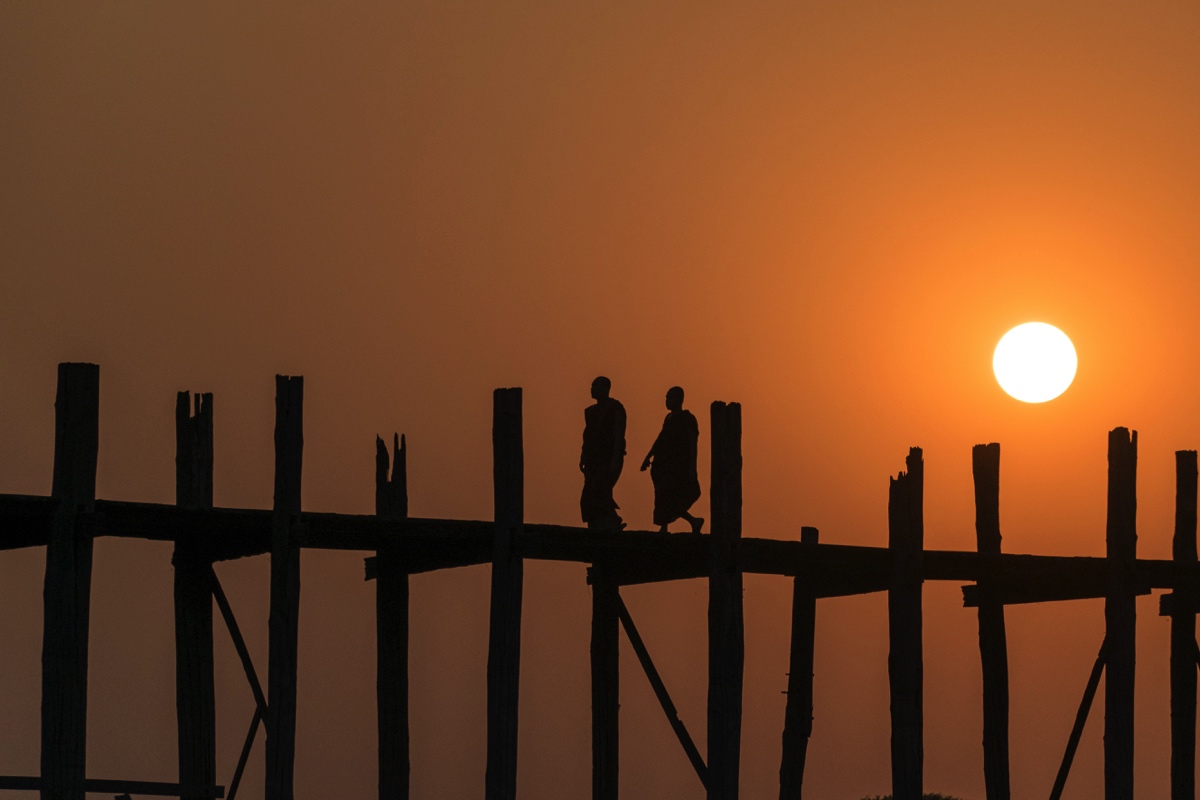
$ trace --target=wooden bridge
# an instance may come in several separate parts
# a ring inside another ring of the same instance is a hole
[[[790,665],[780,771],[780,800],[801,799],[807,744],[812,733],[814,632],[817,599],[886,591],[889,609],[892,779],[895,800],[919,800],[923,787],[922,583],[927,580],[963,582],[964,606],[977,608],[982,665],[985,781],[988,800],[1010,800],[1008,682],[1004,606],[1010,604],[1103,597],[1106,629],[1050,798],[1060,797],[1102,671],[1105,676],[1104,800],[1134,800],[1135,596],[1164,588],[1160,613],[1171,618],[1171,800],[1194,800],[1197,651],[1195,624],[1200,585],[1196,543],[1197,460],[1195,451],[1177,452],[1177,505],[1173,560],[1136,559],[1136,435],[1121,427],[1110,432],[1106,558],[1002,554],[999,521],[999,444],[977,445],[973,452],[978,550],[970,553],[923,548],[923,463],[920,449],[909,450],[905,471],[890,480],[887,549],[820,543],[816,529],[803,528],[798,542],[741,535],[741,417],[738,403],[712,403],[711,535],[600,531],[524,522],[521,389],[496,389],[493,412],[494,521],[463,521],[408,517],[404,439],[378,443],[375,516],[301,512],[303,378],[277,375],[274,503],[271,511],[213,508],[213,396],[177,396],[176,505],[96,500],[99,368],[90,364],[61,364],[58,373],[53,484],[51,496],[0,495],[0,549],[46,546],[40,776],[0,776],[0,789],[40,790],[42,798],[82,800],[86,791],[189,798],[235,797],[257,731],[266,729],[265,798],[292,800],[295,753],[297,648],[301,553],[303,549],[364,550],[366,577],[377,585],[379,797],[409,798],[408,650],[409,574],[483,563],[492,564],[487,694],[486,800],[516,798],[522,572],[525,558],[587,563],[593,598],[591,639],[593,799],[611,800],[619,795],[619,637],[622,626],[710,800],[738,798],[744,644],[741,575],[753,572],[791,578],[794,588]],[[101,535],[173,542],[179,783],[88,779],[85,766],[89,608],[93,540]],[[623,585],[705,577],[709,580],[707,755],[701,754],[679,716],[619,593]],[[229,788],[217,784],[213,652],[213,601],[243,663],[257,705]],[[269,656],[265,691],[212,566],[217,560],[270,556]]]

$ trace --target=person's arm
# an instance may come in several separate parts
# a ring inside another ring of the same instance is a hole
[[[664,426],[656,438],[644,460],[640,468],[641,472],[647,470],[651,465],[652,461],[655,456],[663,435],[663,430],[665,430],[665,419],[664,421]]]

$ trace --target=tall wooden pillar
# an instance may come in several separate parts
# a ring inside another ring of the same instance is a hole
[[[1195,767],[1197,680],[1195,618],[1197,593],[1192,585],[1175,587],[1171,617],[1170,666],[1171,698],[1171,800],[1195,800]],[[1197,494],[1198,470],[1196,451],[1177,451],[1176,456],[1176,505],[1173,544],[1173,558],[1177,563],[1193,565],[1197,562]]]
[[[735,800],[738,796],[739,782],[744,651],[743,583],[739,560],[742,501],[741,405],[716,401],[711,404],[712,449],[710,498],[712,522],[710,548],[709,647],[707,797],[711,800]]]
[[[618,797],[619,765],[619,609],[620,604],[619,587],[600,569],[594,567],[591,572],[592,596],[593,602],[591,640],[593,776],[593,800],[614,800]]]
[[[377,552],[376,605],[377,639],[377,680],[379,797],[383,800],[407,800],[410,794],[409,713],[408,655],[409,651],[409,578],[402,559],[393,542],[382,542]],[[390,519],[406,519],[408,514],[405,441],[397,435],[393,442],[390,480],[388,473],[389,461],[386,443],[377,438],[376,469],[376,515]]]
[[[514,550],[523,526],[523,469],[522,396],[520,388],[495,389],[493,412],[493,473],[494,477],[495,533],[492,569],[489,647],[487,670],[487,739],[486,800],[516,800],[520,648],[523,561]]]
[[[176,696],[179,781],[181,785],[195,787],[214,786],[216,781],[215,693],[213,663],[213,603],[210,572],[211,565],[202,536],[182,534],[176,539],[173,558],[174,581],[176,668]],[[181,508],[200,509],[213,508],[213,421],[212,394],[195,395],[193,415],[190,393],[178,392],[176,408],[176,503]],[[201,796],[185,796],[182,800],[201,800]]]
[[[294,800],[298,625],[300,591],[300,529],[303,432],[303,377],[276,375],[275,470],[272,538],[269,624],[268,705],[266,725],[266,753],[265,800]]]
[[[1109,581],[1105,605],[1106,645],[1104,747],[1105,800],[1134,800],[1134,705],[1136,638],[1135,582],[1136,558],[1136,486],[1137,434],[1122,427],[1110,431],[1108,445],[1108,490],[1106,534]]]
[[[790,660],[780,773],[780,800],[801,800],[807,748],[813,725],[813,693],[816,597],[806,575],[798,575],[793,580],[793,597]],[[801,533],[801,543],[817,544],[820,538],[817,528],[803,527]]]
[[[98,441],[99,367],[93,364],[63,363],[58,368],[52,496],[59,501],[47,550],[44,590],[44,628],[42,661],[41,748],[42,799],[47,800],[83,800],[85,782],[88,638],[93,544],[91,534],[75,524],[78,514],[94,508]]]
[[[893,558],[893,573],[888,596],[890,651],[888,660],[891,704],[891,754],[893,800],[921,800],[923,793],[923,665],[922,642],[923,524],[923,461],[921,448],[911,448],[906,461],[907,471],[890,480],[888,516],[889,520],[889,545]]]
[[[978,611],[978,634],[982,673],[984,774],[987,800],[1010,800],[1009,735],[1009,693],[1006,633],[1003,603],[989,590],[989,574],[983,574],[979,582],[981,588]],[[999,555],[1001,551],[1001,537],[999,517],[999,486],[1000,444],[992,443],[974,446],[972,453],[975,496],[977,550],[982,555]]]

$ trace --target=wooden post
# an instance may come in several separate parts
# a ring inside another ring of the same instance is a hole
[[[1104,748],[1105,800],[1134,800],[1134,711],[1136,620],[1135,598],[1137,433],[1121,427],[1110,432],[1108,446],[1108,490],[1106,536],[1109,579],[1105,608],[1106,630],[1106,658]]]
[[[409,645],[409,578],[402,559],[393,544],[385,541],[377,551],[376,605],[377,619],[377,676],[379,797],[383,800],[407,800],[410,792],[408,655]],[[376,515],[391,519],[407,519],[406,445],[403,438],[394,436],[390,481],[388,474],[389,460],[387,447],[381,438],[376,441]]]
[[[487,739],[486,800],[516,800],[521,611],[524,562],[514,552],[514,545],[521,534],[523,522],[523,471],[522,396],[520,388],[495,389],[493,412],[493,455],[495,532],[491,590],[489,650],[487,669]]]
[[[90,534],[76,525],[77,515],[94,507],[98,441],[99,367],[93,364],[63,363],[58,368],[52,496],[59,501],[46,554],[41,718],[42,800],[83,800],[85,789],[88,636],[93,543]]]
[[[891,702],[891,752],[893,800],[921,800],[923,793],[923,666],[922,641],[923,523],[923,461],[921,448],[911,448],[906,461],[907,471],[890,480],[888,516],[889,520],[889,546],[893,555],[893,573],[888,596],[890,649],[888,662]]]
[[[816,598],[804,576],[797,575],[793,580],[793,601],[789,671],[780,775],[780,800],[801,800],[802,788],[808,742],[812,732],[813,718],[813,684]],[[801,543],[817,544],[820,538],[817,528],[803,527],[801,531]]]
[[[739,787],[740,750],[744,654],[743,583],[739,560],[742,497],[741,404],[716,401],[711,404],[712,448],[710,501],[712,517],[709,614],[708,755],[708,776],[707,797],[711,800],[737,800]]]
[[[1196,593],[1193,586],[1174,588],[1174,606],[1171,617],[1170,670],[1171,692],[1171,800],[1195,800],[1195,767],[1197,686],[1195,621]],[[1176,503],[1173,554],[1174,560],[1182,564],[1194,564],[1197,560],[1197,492],[1198,468],[1196,451],[1177,451],[1176,456]]]
[[[1003,604],[989,594],[988,577],[985,573],[979,582],[982,588],[978,610],[978,633],[982,672],[984,775],[987,800],[1010,800],[1009,737],[1009,694],[1006,631]],[[1001,539],[999,516],[999,484],[1000,444],[975,445],[972,452],[976,513],[977,550],[982,555],[1000,555]]]
[[[211,565],[203,539],[184,533],[176,538],[173,560],[174,580],[176,667],[176,697],[179,781],[182,786],[212,787],[216,781],[215,686],[214,688]],[[176,409],[176,502],[179,507],[192,509],[213,508],[213,423],[211,394],[195,395],[194,416],[191,411],[192,397],[185,391],[178,393]],[[201,796],[189,796],[182,800],[201,800]]]
[[[615,800],[618,796],[619,764],[619,616],[620,597],[618,585],[600,570],[593,567],[591,575],[593,605],[591,643],[593,788],[593,800]]]
[[[266,753],[265,800],[293,800],[294,792],[298,627],[300,591],[300,523],[303,434],[303,377],[276,375],[275,475],[272,532],[269,626],[268,703],[266,726]]]

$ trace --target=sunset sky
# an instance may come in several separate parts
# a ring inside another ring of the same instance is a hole
[[[708,403],[743,403],[744,535],[796,539],[802,524],[820,527],[822,542],[885,545],[887,484],[912,445],[924,447],[926,546],[974,550],[971,445],[1001,442],[1001,520],[1006,552],[1103,555],[1107,431],[1119,424],[1139,430],[1139,556],[1170,557],[1175,451],[1200,445],[1200,8],[1189,3],[993,2],[399,2],[0,4],[0,493],[50,492],[56,363],[87,360],[101,364],[100,498],[174,502],[174,392],[215,392],[217,505],[270,507],[274,374],[305,375],[305,509],[372,512],[375,434],[407,433],[411,514],[491,518],[491,389],[523,386],[527,521],[578,524],[579,442],[591,378],[604,373],[629,413],[627,470],[615,494],[633,528],[651,528],[651,480],[635,469],[661,425],[665,389],[679,383],[701,423],[702,516],[708,516]],[[170,545],[98,540],[93,579],[88,760],[89,777],[176,780]],[[374,592],[357,553],[302,555],[297,797],[375,797]],[[488,566],[412,579],[413,797],[480,798],[484,785]],[[519,792],[530,800],[587,797],[590,791],[589,590],[582,565],[528,562],[525,577]],[[806,776],[806,798],[848,800],[889,790],[886,596],[878,594],[818,604],[815,723]],[[1013,796],[1048,795],[1104,627],[1101,601],[1010,608]],[[925,584],[925,788],[977,800],[983,796],[979,659],[974,611],[962,609],[958,584]],[[37,774],[44,550],[0,553],[0,774]],[[761,799],[777,793],[791,598],[789,580],[747,576],[742,796]],[[624,597],[691,732],[704,751],[707,583],[693,581],[625,590]],[[622,797],[696,799],[704,795],[626,643],[622,642]],[[1033,319],[1059,325],[1078,348],[1078,378],[1057,401],[1029,406],[1004,395],[991,373],[992,348],[1008,328]],[[1167,623],[1150,596],[1138,599],[1137,795],[1165,797],[1169,780]],[[217,627],[218,782],[228,784],[254,707],[234,650]],[[269,562],[260,558],[216,567],[265,677]],[[1101,693],[1063,797],[1084,800],[1102,793]],[[261,737],[239,798],[262,798]]]

